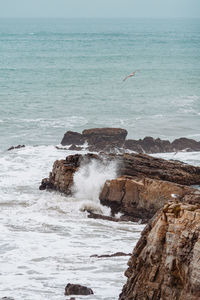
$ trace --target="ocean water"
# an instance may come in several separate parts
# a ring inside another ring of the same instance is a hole
[[[64,288],[68,282],[84,284],[92,288],[95,294],[87,297],[76,297],[76,299],[90,299],[113,300],[117,298],[126,280],[123,274],[127,266],[127,257],[97,259],[89,257],[94,254],[111,254],[118,251],[131,252],[140,235],[143,225],[124,222],[119,224],[105,221],[88,219],[83,207],[88,206],[109,215],[109,210],[99,205],[98,194],[105,179],[114,178],[116,174],[116,165],[104,167],[91,164],[87,170],[81,169],[75,179],[75,195],[72,199],[54,192],[39,191],[38,187],[42,178],[47,177],[54,161],[76,152],[55,149],[67,130],[81,131],[86,128],[109,126],[127,128],[129,138],[142,138],[149,135],[171,140],[183,136],[200,141],[200,19],[67,19],[0,19],[0,210],[0,296],[14,296],[15,300],[65,299]],[[200,153],[180,153],[155,154],[166,159],[176,159],[195,165],[200,165]],[[26,144],[25,148],[11,151],[7,151],[8,146]],[[123,82],[123,78],[136,69],[140,69],[135,76]]]

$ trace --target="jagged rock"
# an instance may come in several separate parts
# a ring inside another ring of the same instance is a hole
[[[82,132],[82,134],[77,132],[69,131],[66,132],[61,142],[63,146],[72,144],[77,145],[83,145],[86,141],[88,144],[88,151],[97,151],[112,152],[116,150],[122,152],[126,150],[134,151],[140,153],[153,153],[176,152],[184,150],[189,151],[200,151],[200,143],[192,139],[184,138],[180,138],[173,141],[171,144],[169,140],[161,140],[160,138],[146,137],[143,139],[135,140],[131,139],[125,140],[128,132],[124,129],[118,128],[94,128],[90,129],[87,129]],[[81,148],[76,148],[77,151],[81,150]]]
[[[146,137],[142,140],[143,139],[135,140],[126,140],[124,146],[124,148],[141,153],[156,153],[173,152],[174,150],[174,149],[171,144],[168,140],[162,140],[159,138],[155,139],[151,137]]]
[[[77,284],[74,284],[68,283],[66,287],[65,288],[65,295],[89,295],[94,294],[91,288],[88,288],[88,287]]]
[[[68,156],[65,160],[58,160],[54,163],[52,172],[50,172],[49,177],[44,179],[41,184],[40,189],[54,189],[67,194],[71,194],[71,188],[73,184],[73,176],[80,166],[83,161],[86,164],[90,162],[93,159],[99,160],[103,163],[107,161],[115,161],[118,165],[118,175],[125,175],[132,176],[135,178],[142,178],[147,177],[160,180],[168,181],[184,185],[200,184],[200,167],[196,167],[179,162],[175,161],[169,161],[159,158],[155,158],[145,154],[125,154],[121,155],[107,154],[103,153],[99,155],[89,153],[84,155],[77,154]]]
[[[199,192],[199,198],[200,196],[200,191],[187,186],[181,185],[176,184],[171,182],[154,179],[151,179],[147,177],[141,179],[128,176],[122,176],[113,180],[107,180],[104,185],[99,197],[101,204],[106,205],[110,207],[113,213],[121,212],[134,218],[143,219],[150,219],[156,212],[159,209],[172,198],[171,194],[179,194],[179,200],[183,198],[186,195],[190,195]]]
[[[198,142],[192,139],[184,138],[180,138],[175,140],[171,143],[167,140],[162,140],[159,138],[155,139],[151,137],[146,137],[143,139],[136,140],[132,140],[130,139],[125,141],[124,146],[124,148],[130,150],[141,153],[155,153],[176,152],[184,150],[191,151],[200,151],[200,142]]]
[[[7,151],[13,150],[16,149],[24,148],[26,146],[24,145],[16,145],[18,146],[13,146],[7,149]]]
[[[189,151],[200,151],[200,142],[198,142],[192,139],[184,138],[178,138],[180,139],[176,139],[172,142],[172,146],[174,150],[172,151],[179,151],[187,149],[185,150]]]
[[[64,146],[73,144],[78,145],[83,145],[85,141],[81,133],[71,131],[67,131],[64,135],[63,140],[62,138],[61,144]]]
[[[169,203],[164,206],[149,223],[145,228],[136,246],[128,263],[128,268],[125,273],[128,279],[119,297],[119,300],[137,300],[142,299],[147,300],[177,300],[188,299],[195,300],[200,299],[200,208],[200,203],[193,205],[185,203]]]

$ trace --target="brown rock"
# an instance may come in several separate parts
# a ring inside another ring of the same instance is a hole
[[[64,135],[63,140],[62,138],[61,144],[64,146],[73,144],[77,145],[81,145],[84,144],[85,141],[82,135],[82,134],[75,132],[71,131],[67,131]]]
[[[176,152],[181,151],[187,149],[187,151],[200,151],[200,142],[198,142],[192,139],[182,138],[177,139],[175,140],[171,143],[167,140],[162,140],[159,138],[155,139],[151,137],[145,137],[144,139],[134,140],[126,140],[124,144],[124,148],[130,150],[141,153],[155,153]]]
[[[172,142],[172,146],[175,152],[176,151],[184,150],[186,149],[188,151],[200,151],[200,142],[198,142],[192,139],[184,138],[178,138],[180,139],[176,139]]]
[[[126,215],[130,215],[135,218],[142,219],[149,219],[155,214],[157,210],[164,206],[165,203],[172,199],[171,194],[179,194],[179,200],[183,198],[184,196],[189,195],[196,193],[200,198],[200,191],[187,186],[175,184],[170,182],[147,178],[135,178],[128,176],[122,176],[118,178],[113,180],[108,180],[106,181],[99,197],[101,204],[111,207],[113,213],[121,212]]]
[[[128,268],[125,274],[128,278],[119,297],[120,300],[146,299],[153,300],[175,300],[190,299],[195,300],[200,299],[200,209],[200,203],[193,205],[185,203],[169,203],[151,220],[144,230],[138,242],[128,263]]]
[[[88,143],[90,147],[90,151],[94,151],[107,150],[107,151],[114,148],[118,148],[122,147],[125,141],[126,135],[127,137],[127,132],[125,129],[117,128],[93,128],[95,129],[90,129],[82,131],[83,136]]]
[[[94,294],[91,288],[88,288],[88,287],[77,284],[74,284],[68,283],[66,287],[65,288],[65,295],[87,295]]]
[[[71,194],[71,188],[73,184],[73,176],[80,166],[83,161],[86,164],[90,162],[93,159],[99,160],[105,163],[105,161],[111,161],[115,160],[118,165],[118,171],[119,175],[127,175],[132,176],[135,178],[142,178],[146,177],[154,179],[163,180],[185,185],[200,184],[200,167],[196,167],[179,162],[173,161],[169,161],[162,159],[155,158],[144,154],[130,154],[116,155],[112,154],[108,155],[104,154],[98,155],[89,153],[85,155],[78,154],[69,156],[64,160],[58,160],[54,163],[52,172],[50,172],[49,177],[44,179],[41,184],[40,189],[54,189],[67,194]],[[120,186],[117,186],[115,193],[121,193]]]

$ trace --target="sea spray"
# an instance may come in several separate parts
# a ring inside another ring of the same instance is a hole
[[[74,176],[74,183],[73,190],[75,198],[83,200],[83,203],[80,210],[87,210],[99,212],[102,212],[102,209],[106,214],[107,210],[102,208],[99,201],[99,195],[102,188],[106,180],[112,179],[116,178],[117,174],[117,162],[115,161],[109,162],[105,160],[103,161],[92,160],[89,163],[83,162],[81,166]]]

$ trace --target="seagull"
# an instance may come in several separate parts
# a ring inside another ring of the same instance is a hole
[[[122,80],[124,81],[133,76],[134,76],[137,71],[138,71],[140,70],[135,70],[135,71],[131,73]]]

